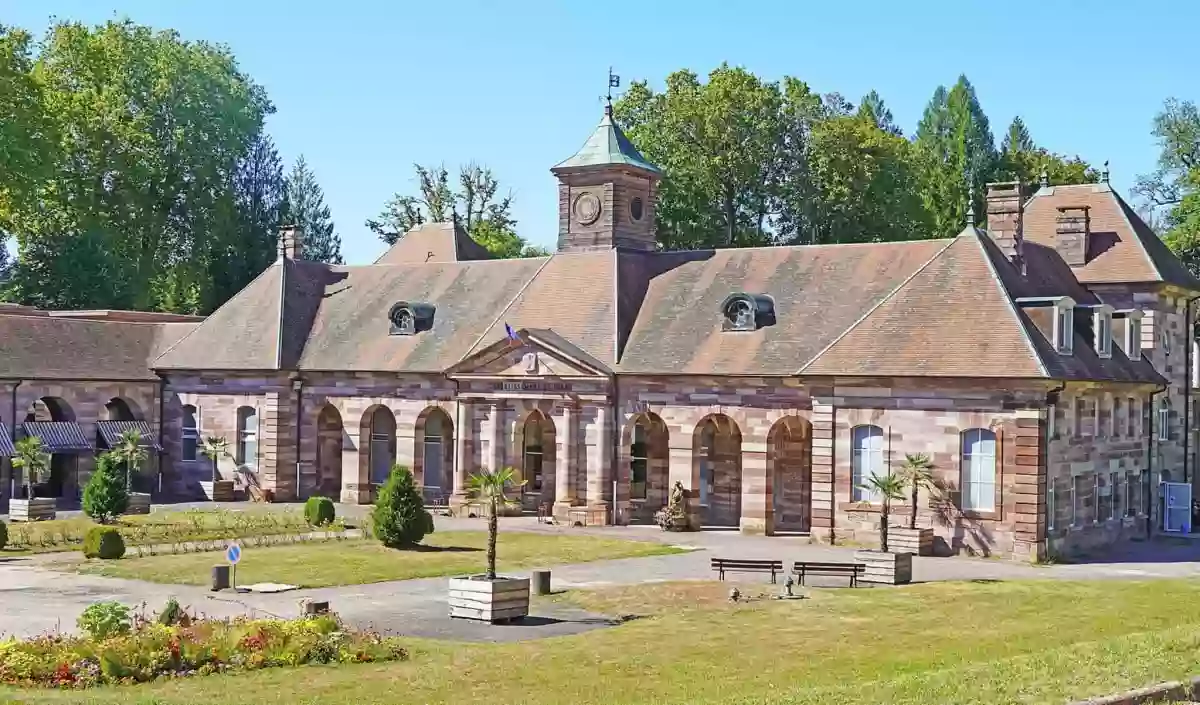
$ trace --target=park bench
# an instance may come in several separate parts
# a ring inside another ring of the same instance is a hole
[[[823,576],[850,577],[850,587],[856,587],[858,578],[865,573],[865,565],[857,563],[839,563],[804,561],[795,561],[792,572],[797,576],[800,585],[804,585],[806,576]]]
[[[772,583],[776,583],[776,575],[783,572],[783,561],[775,560],[745,560],[714,558],[711,561],[712,570],[717,571],[719,575],[719,579],[724,581],[726,572],[770,573]]]

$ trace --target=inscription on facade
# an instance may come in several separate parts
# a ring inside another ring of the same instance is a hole
[[[565,391],[570,389],[570,384],[561,382],[525,381],[502,381],[494,387],[500,391]]]

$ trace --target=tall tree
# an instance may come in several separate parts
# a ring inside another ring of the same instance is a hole
[[[956,233],[964,226],[968,195],[973,193],[975,213],[982,213],[984,185],[992,176],[996,164],[997,154],[988,120],[981,107],[973,87],[965,76],[960,76],[956,84],[948,91],[942,85],[936,89],[919,123],[915,139],[922,165],[922,180],[921,189],[926,208],[930,211],[935,236],[946,236]]]
[[[301,154],[285,180],[282,218],[286,224],[299,226],[303,231],[305,259],[343,265],[341,250],[341,238],[335,234],[330,208],[324,203],[323,191],[317,182],[314,174]]]
[[[902,132],[899,127],[895,125],[892,113],[886,106],[882,98],[875,90],[871,90],[863,98],[859,105],[857,113],[860,117],[867,119],[881,130],[895,136],[901,136]]]
[[[1200,277],[1200,110],[1194,102],[1172,99],[1167,100],[1155,119],[1153,133],[1158,141],[1160,150],[1156,171],[1139,178],[1137,191],[1151,207],[1163,211],[1162,224],[1165,229],[1164,242]]]
[[[456,214],[459,218],[459,223],[474,240],[486,248],[496,258],[539,256],[545,254],[545,250],[531,246],[516,233],[516,222],[511,213],[513,198],[511,193],[501,196],[499,180],[489,168],[473,162],[459,168],[457,191],[451,185],[449,171],[443,166],[426,167],[418,164],[414,165],[418,190],[416,195],[396,193],[385,205],[384,210],[376,219],[369,219],[365,224],[391,246],[412,229],[427,222],[447,222]]]
[[[0,26],[0,117],[0,186],[0,234],[6,230],[5,225],[14,208],[28,206],[40,181],[50,173],[56,138],[53,132],[53,124],[46,115],[40,86],[33,76],[32,39],[26,31]]]
[[[1048,185],[1094,183],[1100,181],[1101,173],[1078,156],[1068,157],[1050,151],[1037,145],[1020,116],[1014,118],[1005,135],[993,179],[998,180],[1020,180],[1028,193],[1037,189],[1044,178]]]
[[[57,23],[47,33],[29,73],[40,89],[42,106],[56,140],[54,149],[46,153],[49,174],[39,185],[37,204],[13,207],[4,225],[19,243],[13,293],[28,303],[72,302],[79,306],[177,309],[194,307],[204,284],[222,207],[229,199],[233,172],[273,108],[260,87],[242,73],[226,47],[183,40],[173,31],[158,32],[125,20],[92,27],[70,22]],[[79,267],[64,276],[46,277],[70,259]]]

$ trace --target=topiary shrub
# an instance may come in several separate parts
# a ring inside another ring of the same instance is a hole
[[[308,524],[312,526],[324,526],[332,523],[335,517],[335,508],[332,500],[326,497],[311,497],[306,502],[304,508],[304,515]]]
[[[86,558],[117,559],[123,557],[125,550],[125,543],[117,528],[102,526],[97,526],[88,530],[85,536],[83,546],[83,552]]]
[[[129,500],[123,464],[112,453],[105,453],[98,457],[96,467],[84,489],[82,501],[83,512],[97,522],[103,524],[111,522],[127,509]]]
[[[423,497],[415,484],[413,476],[407,467],[395,465],[379,493],[372,514],[372,528],[374,536],[386,546],[393,548],[413,547],[434,530],[432,515],[424,509]]]

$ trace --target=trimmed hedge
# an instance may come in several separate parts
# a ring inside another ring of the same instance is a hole
[[[306,502],[304,508],[304,516],[309,525],[314,526],[324,526],[332,523],[335,517],[335,507],[332,500],[326,497],[311,497]]]
[[[122,558],[125,552],[125,543],[120,533],[116,528],[107,526],[98,526],[90,529],[85,536],[83,546],[83,552],[86,558],[115,559]]]

